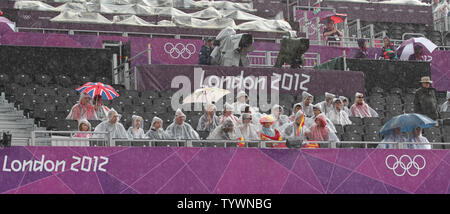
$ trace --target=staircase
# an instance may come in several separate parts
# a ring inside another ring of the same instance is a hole
[[[24,115],[22,110],[18,110],[15,108],[13,103],[8,103],[8,101],[0,98],[0,132],[8,132],[12,134],[12,138],[11,145],[14,146],[24,146],[28,145],[29,140],[31,136],[31,132],[36,129],[34,123],[34,119],[27,119]]]

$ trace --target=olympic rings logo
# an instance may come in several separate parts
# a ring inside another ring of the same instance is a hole
[[[191,58],[194,53],[195,55],[196,49],[196,47],[191,43],[187,43],[189,44],[185,45],[181,43],[174,44],[170,42],[167,42],[164,46],[164,51],[168,54],[174,59],[178,59],[180,57],[187,60],[187,59]]]
[[[407,173],[411,176],[416,176],[419,174],[420,170],[424,169],[426,165],[426,161],[424,157],[421,155],[417,155],[412,158],[408,155],[402,155],[399,159],[394,155],[390,155],[386,157],[385,163],[387,168],[393,171],[396,176],[403,176]],[[421,167],[417,161],[415,160],[419,158],[423,160],[423,164]],[[389,159],[394,159],[395,161],[391,166],[388,162]],[[415,168],[417,171],[414,173],[409,170],[413,168]],[[400,168],[404,172],[399,173],[396,168]],[[408,162],[406,163],[402,160],[406,159]]]

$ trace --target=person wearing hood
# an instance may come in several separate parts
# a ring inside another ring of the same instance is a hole
[[[434,120],[438,119],[439,117],[438,105],[436,97],[436,89],[432,87],[432,82],[430,78],[431,77],[426,76],[422,77],[420,82],[421,84],[421,88],[417,90],[415,94],[414,105],[414,112],[417,113],[425,115],[429,117]]]
[[[314,114],[313,118],[308,118],[306,121],[306,123],[307,127],[311,129],[311,127],[315,125],[315,118],[316,118],[321,115],[325,116],[325,119],[329,128],[335,133],[337,132],[334,125],[328,117],[323,113],[320,105],[318,104],[317,104],[313,106]]]
[[[152,120],[151,126],[150,128],[146,134],[146,138],[152,140],[166,140],[170,139],[170,138],[163,128],[163,120],[160,118],[155,116]]]
[[[330,128],[327,123],[326,116],[322,114],[319,114],[315,119],[315,125],[312,126],[310,130],[310,134],[308,136],[311,141],[328,141],[339,142],[339,138],[336,135]],[[316,146],[314,144],[310,146]],[[320,147],[318,146],[318,144],[316,148]]]
[[[392,60],[397,59],[396,51],[393,43],[391,42],[389,37],[387,36],[386,35],[383,39],[383,46],[381,50],[381,56],[383,59]]]
[[[239,91],[237,94],[236,102],[232,104],[233,108],[233,114],[240,115],[242,112],[243,106],[244,106],[248,105],[246,104],[248,100],[248,95],[244,92],[246,91]]]
[[[205,112],[200,118],[198,123],[197,130],[198,131],[208,131],[210,134],[220,123],[220,119],[216,114],[216,106],[213,104],[208,104],[206,107]]]
[[[198,134],[191,126],[191,125],[185,122],[186,117],[185,114],[180,110],[182,109],[177,109],[173,123],[168,126],[166,130],[167,133],[171,140],[172,139],[181,140],[185,140],[192,139],[199,140],[200,138]]]
[[[112,138],[127,139],[129,138],[128,134],[123,125],[119,122],[120,118],[120,115],[113,109],[111,109],[108,113],[108,120],[106,120],[102,122],[95,128],[94,132],[108,132],[110,133]],[[103,134],[95,134],[96,138],[104,138]]]
[[[350,110],[351,112],[351,116],[356,117],[364,118],[365,117],[378,117],[378,113],[367,104],[365,103],[364,99],[364,95],[361,93],[357,92],[355,95],[355,103],[351,106]]]
[[[273,126],[274,129],[281,129],[279,128],[286,124],[289,123],[289,120],[288,116],[284,115],[284,110],[282,106],[276,104],[276,105],[273,106],[271,110],[271,115],[274,119],[275,120],[272,126]]]
[[[259,134],[260,135],[260,139],[264,141],[279,141],[283,140],[280,133],[278,129],[273,128],[273,123],[274,125],[275,120],[272,116],[268,115],[264,115],[260,120],[261,126],[262,124],[261,130]],[[268,146],[271,147],[280,147],[285,148],[287,144],[283,143],[269,143]]]
[[[302,110],[302,106],[301,103],[298,103],[294,104],[293,108],[293,112],[291,116],[289,116],[289,120],[292,122],[296,121],[295,120],[295,117],[296,113],[300,110]]]
[[[133,115],[132,118],[132,125],[133,126],[129,127],[128,132],[127,132],[130,138],[135,139],[141,139],[145,138],[145,133],[142,127],[144,127],[143,121],[144,122],[142,117],[135,115]]]
[[[314,116],[313,109],[313,101],[314,97],[312,95],[305,91],[303,91],[302,94],[302,100],[301,107],[302,105],[302,110],[305,114],[308,117],[312,117]]]
[[[98,95],[94,96],[94,99],[92,99],[92,104],[94,107],[95,113],[98,120],[103,120],[101,121],[108,119],[107,114],[110,110],[108,107],[104,106],[102,101],[102,97],[101,95]]]
[[[243,113],[240,118],[240,124],[238,127],[238,128],[243,139],[242,138],[243,141],[250,140],[259,140],[258,129],[258,127],[252,123],[252,121],[253,117],[251,113]]]
[[[90,132],[91,130],[91,124],[88,120],[84,119],[81,119],[78,123],[78,131],[83,132]],[[77,133],[73,136],[75,137],[82,138],[89,138],[93,135],[92,134],[86,133]],[[87,147],[89,144],[90,143],[87,143]]]
[[[287,124],[281,128],[281,133],[284,138],[284,139],[295,140],[306,140],[307,134],[308,136],[309,131],[308,127],[304,124],[307,118],[303,111],[299,110],[295,113],[294,121]]]
[[[336,99],[333,99],[334,108],[326,115],[330,120],[333,124],[338,125],[343,125],[343,126],[352,124],[351,120],[349,118],[348,114],[343,110],[341,104],[341,100],[338,98],[334,98]]]
[[[342,104],[342,108],[349,116],[351,115],[350,110],[348,106],[349,101],[348,100],[345,96],[339,96],[339,100],[340,99]]]
[[[209,135],[207,139],[216,140],[237,140],[240,136],[239,132],[233,121],[229,118],[227,118],[224,122],[224,123],[220,125]]]
[[[416,127],[416,128],[412,130],[412,132],[411,136],[408,140],[407,142],[422,143],[420,144],[408,144],[407,147],[409,149],[432,149],[431,145],[426,137],[422,136],[422,131],[421,127]]]
[[[325,100],[317,104],[320,105],[321,109],[324,114],[326,114],[332,110],[333,108],[333,99],[336,98],[336,95],[326,92],[325,93]]]
[[[361,38],[362,39],[358,39],[357,43],[359,48],[354,56],[354,58],[364,59],[369,57],[368,56],[367,41],[365,39]]]
[[[446,95],[447,101],[443,103],[440,107],[440,112],[450,112],[450,91],[447,91]]]
[[[247,113],[251,115],[252,117],[252,121],[253,125],[259,126],[259,122],[258,122],[261,117],[261,113],[260,113],[258,108],[254,107],[249,106],[251,105],[246,104],[241,107],[241,111],[242,113],[240,119],[239,117],[239,122],[242,122],[242,115],[245,113]]]
[[[406,142],[407,140],[401,133],[401,128],[399,127],[394,129],[381,141],[382,143],[389,142],[395,142],[399,143]],[[394,145],[390,144],[378,144],[377,148],[385,149],[396,148]]]
[[[94,106],[91,104],[90,100],[91,100],[90,96],[86,93],[84,93],[84,92],[80,94],[80,98],[77,104],[74,105],[66,118],[68,120],[75,120],[80,121],[81,119],[92,120],[96,120],[98,119],[95,113]]]
[[[419,45],[414,45],[414,53],[409,56],[408,60],[411,61],[425,61],[425,59],[423,55],[423,47]]]
[[[238,123],[239,121],[239,119],[235,116],[233,114],[233,110],[234,110],[233,106],[227,103],[225,103],[225,106],[223,115],[220,116],[220,124],[224,124],[222,123],[228,118],[230,118],[234,123]]]

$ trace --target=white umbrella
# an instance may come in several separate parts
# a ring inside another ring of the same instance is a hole
[[[437,47],[435,44],[426,38],[422,37],[417,37],[419,38],[412,38],[407,40],[402,43],[398,49],[399,57],[400,55],[400,60],[408,60],[409,56],[414,53],[414,45],[416,44],[420,45],[431,54]]]
[[[224,96],[232,92],[229,91],[224,89],[216,88],[200,88],[202,89],[198,89],[193,93],[187,97],[183,100],[183,104],[192,103],[203,103],[208,104],[212,102],[216,102],[222,98]]]

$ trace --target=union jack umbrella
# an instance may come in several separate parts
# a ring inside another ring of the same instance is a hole
[[[114,88],[109,85],[101,83],[102,82],[92,83],[94,82],[89,82],[76,89],[79,93],[86,93],[92,98],[97,95],[101,95],[103,99],[110,100],[111,100],[120,96],[119,95],[115,90]]]

